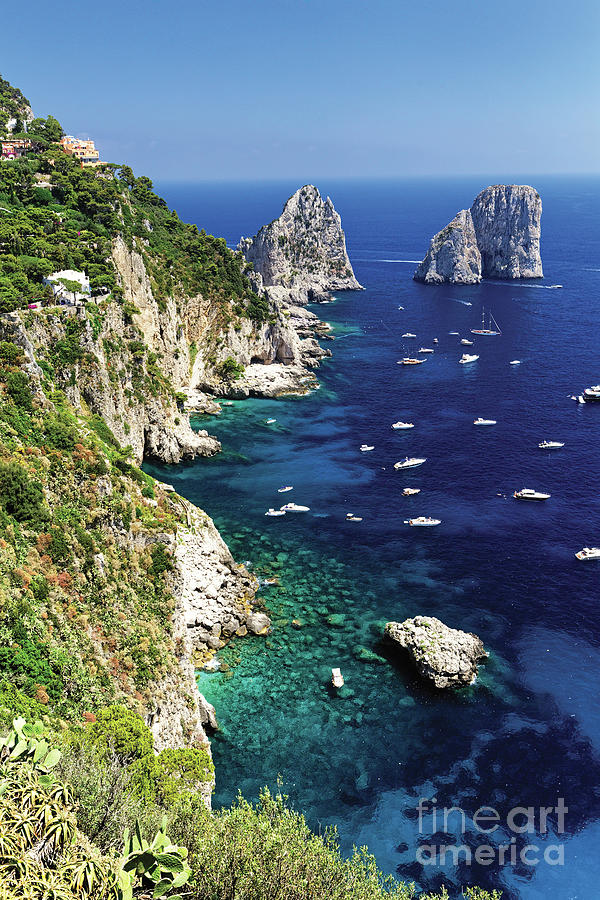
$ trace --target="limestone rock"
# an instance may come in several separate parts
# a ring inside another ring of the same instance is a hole
[[[362,289],[354,275],[347,251],[340,218],[329,197],[324,201],[315,185],[305,185],[288,200],[280,217],[262,228],[254,238],[241,238],[238,248],[252,265],[267,289],[278,288],[275,296],[287,303],[300,304],[328,299],[331,291]]]
[[[445,282],[469,284],[481,281],[481,255],[477,244],[474,226],[470,210],[461,210],[443,231],[435,235],[424,259],[420,264],[414,276],[416,280],[431,284],[437,284]]]
[[[459,212],[452,222],[432,239],[428,252],[414,274],[415,280],[433,284],[445,282],[467,284],[479,282],[482,277],[510,279],[543,277],[540,249],[541,217],[542,205],[540,196],[534,188],[524,185],[495,185],[487,188],[478,195],[470,209]]]
[[[390,621],[385,628],[385,637],[392,641],[407,651],[422,676],[430,681],[438,688],[457,687],[473,683],[477,675],[479,662],[487,657],[482,641],[477,635],[450,628],[437,618],[425,616],[418,616],[400,623]]]
[[[271,626],[271,620],[266,614],[254,612],[249,615],[246,620],[246,626],[249,632],[256,635],[262,635],[267,633]]]

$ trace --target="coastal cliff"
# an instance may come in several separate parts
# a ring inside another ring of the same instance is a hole
[[[426,255],[414,274],[415,280],[430,284],[448,283],[471,284],[480,282],[482,278],[542,278],[543,274],[540,252],[540,224],[542,207],[541,198],[533,187],[521,185],[495,185],[487,188],[478,195],[470,209],[460,211],[450,224],[433,237]]]
[[[262,228],[253,238],[241,238],[238,248],[260,277],[270,296],[288,304],[295,305],[327,299],[332,291],[362,289],[355,276],[348,256],[340,217],[328,196],[324,201],[315,185],[306,185],[300,189],[286,202],[281,216]]]

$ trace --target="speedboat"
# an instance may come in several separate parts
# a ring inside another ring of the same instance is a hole
[[[373,445],[369,445],[363,444],[359,448],[361,452],[365,452],[374,450],[375,449]]]
[[[575,554],[576,558],[580,560],[587,560],[600,559],[600,548],[591,548],[585,547]]]
[[[537,501],[541,501],[549,499],[551,495],[546,493],[539,492],[532,489],[523,488],[519,491],[515,491],[513,494],[513,498],[520,500]]]
[[[421,465],[425,462],[427,458],[410,458],[406,457],[405,460],[397,462],[393,465],[395,469],[407,469],[417,467]]]
[[[416,334],[410,333],[406,333],[402,335],[402,338],[415,338],[416,336]]]
[[[550,441],[544,440],[537,445],[541,449],[559,449],[564,447],[564,442]]]
[[[476,418],[472,424],[479,426],[491,426],[497,424],[497,420],[485,419],[481,417]]]
[[[400,310],[404,310],[404,307],[402,306],[398,306],[397,309]]]
[[[465,365],[474,362],[479,359],[479,355],[475,354],[470,354],[464,353],[458,363]]]
[[[408,488],[403,489],[402,494],[404,496],[410,496],[415,495],[421,492],[421,490],[422,489],[406,487]]]
[[[473,345],[474,342],[468,339],[464,338],[459,342],[463,345],[469,345],[469,346]]]
[[[521,361],[519,360],[513,360],[509,362],[509,365],[515,366],[521,364]]]
[[[358,522],[362,521],[362,517],[355,516],[355,515],[351,513],[347,513],[346,517],[346,521]]]
[[[393,423],[391,427],[394,429],[409,429],[414,428],[414,424],[400,421]]]
[[[276,418],[270,418],[265,421],[266,424],[273,424],[277,422]]]
[[[452,331],[447,334],[457,336],[459,335],[459,332],[456,331]]]
[[[427,354],[436,352],[431,348],[422,348],[424,347],[420,348],[418,352]]]
[[[439,341],[437,337],[433,339],[433,343],[439,343]]]
[[[410,358],[404,358],[397,363],[403,365],[416,365],[424,363],[425,361],[424,359]]]
[[[281,493],[287,492],[292,490],[293,488],[293,486],[286,485],[278,489],[278,492]]]
[[[282,508],[282,509],[277,510],[272,508],[269,508],[267,512],[266,511],[265,516],[283,516],[286,514],[286,510]]]
[[[304,506],[296,504],[292,502],[284,505],[280,508],[281,511],[286,512],[303,512],[311,510],[308,506]]]
[[[416,518],[412,518],[408,520],[404,520],[404,524],[407,524],[414,527],[415,526],[427,527],[434,526],[441,524],[441,520],[429,517],[421,516]]]
[[[232,406],[234,405],[233,401],[223,401],[221,405],[226,406]]]

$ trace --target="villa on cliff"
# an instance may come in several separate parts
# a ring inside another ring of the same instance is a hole
[[[32,140],[28,139],[10,139],[1,141],[1,159],[14,159],[23,157],[29,152],[37,149]]]
[[[81,140],[69,135],[67,135],[61,138],[60,143],[64,152],[78,160],[83,168],[97,166],[102,164],[99,158],[99,151],[95,148],[95,144],[93,140]]]

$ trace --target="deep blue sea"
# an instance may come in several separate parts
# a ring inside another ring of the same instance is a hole
[[[320,390],[304,398],[238,401],[217,417],[197,420],[224,443],[219,457],[169,468],[151,468],[212,516],[234,552],[262,578],[277,575],[279,584],[261,590],[275,625],[269,638],[244,638],[220,652],[222,671],[198,676],[201,690],[215,704],[222,729],[212,741],[217,773],[215,805],[232,803],[238,791],[254,799],[263,785],[280,786],[313,827],[337,826],[343,851],[366,844],[384,870],[426,888],[472,884],[500,887],[509,900],[587,900],[600,894],[600,704],[600,563],[579,563],[573,554],[584,546],[600,546],[600,408],[578,405],[568,397],[599,381],[600,180],[527,177],[512,180],[535,185],[542,197],[543,281],[433,287],[416,284],[411,277],[432,236],[488,184],[501,179],[317,182],[340,212],[355,273],[366,290],[343,294],[315,311],[333,326],[332,358],[319,369]],[[454,693],[434,692],[417,679],[412,669],[379,644],[383,623],[425,613],[481,636],[491,656],[473,687]],[[182,217],[234,244],[276,216],[298,183],[159,185],[161,192]],[[502,336],[476,338],[468,333],[481,322],[482,307],[493,312]],[[309,513],[266,519],[264,510],[290,500],[310,506]],[[437,348],[424,365],[406,369],[395,362],[421,346]],[[525,486],[550,492],[547,503],[517,503],[510,495]],[[423,513],[443,520],[438,528],[410,529],[403,520]],[[408,454],[428,458],[423,467],[403,474],[392,467]],[[459,366],[462,336],[473,337],[477,363]],[[329,685],[332,666],[340,666],[347,684],[337,695]],[[547,453],[537,448],[542,439],[565,441],[564,449]],[[484,805],[490,818],[480,830],[472,817]],[[494,428],[473,427],[477,415],[498,420]],[[483,844],[493,848],[468,864],[467,854]],[[410,432],[390,429],[398,418],[415,424]],[[454,844],[463,849],[440,860],[440,847]],[[540,833],[540,807],[548,807],[547,833]],[[554,808],[564,798],[564,829]],[[421,494],[402,497],[405,486],[420,487]],[[283,484],[294,485],[290,494],[276,493]],[[370,453],[358,452],[362,442],[375,446]],[[348,511],[363,519],[345,522]]]

